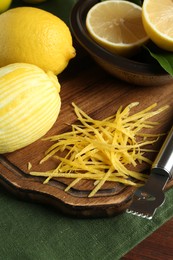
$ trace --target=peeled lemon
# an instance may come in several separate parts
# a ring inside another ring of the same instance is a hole
[[[55,122],[59,114],[61,105],[60,92],[60,85],[56,76],[51,72],[46,73],[41,69],[34,65],[21,63],[16,63],[0,68],[0,154],[11,152],[27,146],[45,135]]]
[[[75,50],[72,44],[72,37],[69,29],[65,23],[61,19],[50,13],[41,9],[33,7],[18,7],[9,10],[4,13],[0,16],[0,63],[0,67],[13,63],[20,63],[18,62],[28,63],[36,65],[41,68],[45,71],[51,71],[57,75],[65,69],[69,62],[69,60],[75,56]]]
[[[94,5],[89,11],[86,18],[86,26],[90,35],[99,45],[112,52],[124,56],[131,56],[135,54],[139,50],[140,46],[144,44],[149,38],[144,29],[142,21],[142,8],[139,6],[131,2],[119,0],[121,1],[117,1],[114,0],[110,1],[106,1],[100,2]]]
[[[145,0],[143,3],[142,12],[142,16],[144,27],[147,33],[153,42],[161,48],[169,51],[173,51],[173,2],[170,0],[157,0],[157,2],[156,2],[152,0]]]

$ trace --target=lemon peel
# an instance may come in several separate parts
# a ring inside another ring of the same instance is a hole
[[[0,69],[0,142],[0,154],[12,152],[22,148],[34,142],[46,134],[57,120],[60,110],[61,105],[60,90],[60,85],[56,76],[52,72],[46,73],[41,69],[35,65],[20,63],[13,63],[15,64],[8,65]]]

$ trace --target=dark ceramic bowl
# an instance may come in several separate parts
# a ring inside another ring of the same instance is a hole
[[[173,77],[166,73],[156,61],[150,57],[148,53],[145,53],[145,50],[141,51],[137,56],[130,59],[111,53],[107,50],[96,43],[90,36],[87,31],[85,23],[86,19],[86,15],[91,7],[101,1],[97,0],[78,0],[72,10],[70,18],[70,23],[71,29],[73,34],[77,40],[86,50],[100,66],[108,72],[116,77],[133,84],[141,85],[146,86],[158,85],[162,85],[167,83],[173,81]]]

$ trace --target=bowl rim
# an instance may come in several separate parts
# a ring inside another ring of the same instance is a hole
[[[111,53],[104,48],[102,47],[98,44],[90,37],[85,24],[86,16],[90,8],[96,4],[100,2],[100,0],[78,0],[71,10],[70,19],[70,28],[74,36],[80,44],[85,49],[93,56],[97,57],[106,62],[113,65],[115,67],[120,68],[127,71],[131,73],[139,73],[145,75],[155,76],[157,75],[164,76],[169,74],[160,67],[162,66],[155,64],[153,67],[153,64],[145,63],[140,62],[132,60],[129,59],[116,54]]]

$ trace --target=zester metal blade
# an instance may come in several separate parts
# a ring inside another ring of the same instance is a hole
[[[145,186],[141,187],[141,188],[136,190],[135,195],[134,193],[133,201],[127,212],[145,218],[151,219],[155,213],[158,207],[162,205],[163,204],[165,200],[165,196],[163,191],[166,184],[169,179],[169,176],[165,176],[154,173],[152,174],[151,174],[148,181]]]
[[[173,126],[163,144],[161,149],[154,162],[151,169],[151,173],[147,182],[144,186],[136,190],[133,199],[132,203],[127,211],[129,213],[140,216],[145,218],[152,219],[152,218],[156,211],[158,207],[159,207],[163,204],[165,200],[164,189],[169,179],[173,177]]]

